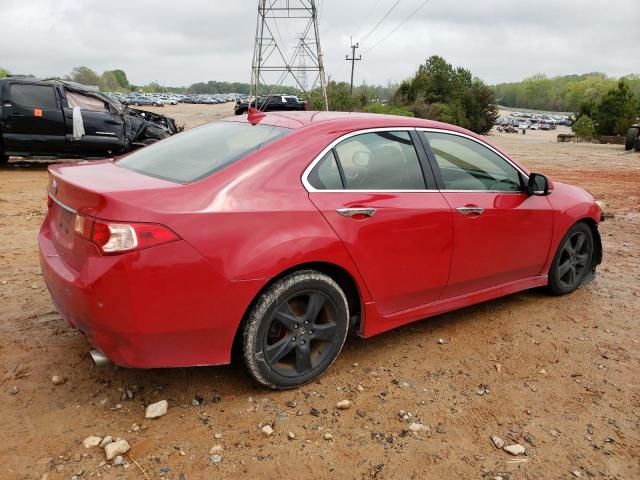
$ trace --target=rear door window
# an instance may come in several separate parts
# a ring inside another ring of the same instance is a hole
[[[310,185],[319,190],[339,190],[344,189],[340,173],[333,150],[329,150],[323,157],[309,174],[307,179]]]
[[[424,177],[417,154],[409,133],[405,131],[384,131],[356,135],[348,138],[338,144],[335,148],[336,155],[344,173],[345,189],[350,190],[422,190],[426,189]]]
[[[54,87],[45,85],[27,84],[13,83],[10,87],[10,96],[13,101],[21,106],[45,109],[58,109],[55,91]]]
[[[214,122],[209,124],[183,132],[134,152],[118,161],[116,165],[144,174],[178,183],[190,183],[206,177],[289,133],[291,129],[266,125],[252,125],[248,123],[230,122]]]

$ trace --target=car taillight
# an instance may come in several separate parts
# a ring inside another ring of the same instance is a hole
[[[93,219],[77,214],[75,221],[74,230],[80,235],[95,244],[105,254],[116,254],[134,251],[178,240],[179,236],[164,225],[144,223],[119,223]]]

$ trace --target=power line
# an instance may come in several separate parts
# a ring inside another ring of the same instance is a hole
[[[390,14],[397,6],[400,2],[402,0],[396,0],[396,1],[392,6],[380,20],[360,41],[361,42],[365,41],[382,23]]]
[[[422,4],[421,4],[408,16],[399,24],[392,30],[364,52],[363,51],[363,55],[369,52],[385,40],[394,33],[406,23],[420,10],[431,0],[424,0]]]
[[[361,25],[365,25],[373,13],[380,3],[381,0],[377,0],[373,6],[369,11],[365,18],[361,23],[363,24]]]

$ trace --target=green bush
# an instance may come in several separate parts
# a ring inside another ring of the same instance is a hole
[[[414,77],[402,83],[394,99],[399,104],[411,110],[417,117],[430,119],[458,125],[478,133],[484,134],[490,131],[499,115],[493,91],[479,79],[473,78],[470,71],[460,67],[455,68],[443,58],[438,56],[431,56],[424,64],[419,66],[417,73]]]
[[[572,124],[572,130],[580,140],[593,140],[596,136],[596,132],[593,120],[587,115],[582,115]]]
[[[628,82],[622,79],[618,83],[617,87],[613,88],[607,92],[595,109],[594,116],[595,126],[596,132],[600,135],[626,135],[628,129],[636,120],[640,108],[634,94],[630,89]]]

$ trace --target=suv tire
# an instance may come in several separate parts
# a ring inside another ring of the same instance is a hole
[[[628,151],[634,149],[634,146],[637,151],[637,141],[639,137],[640,128],[636,127],[631,127],[628,131],[625,143],[625,150]]]

